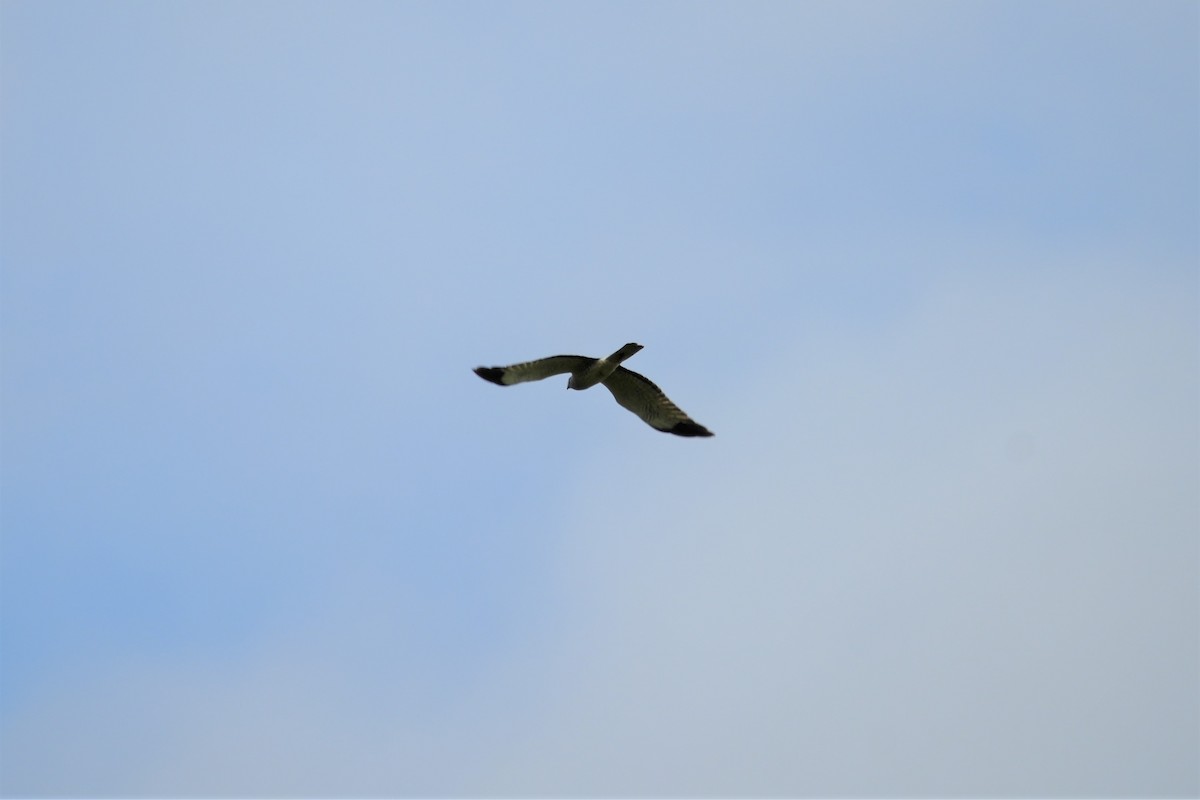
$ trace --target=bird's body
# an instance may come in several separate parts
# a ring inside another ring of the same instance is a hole
[[[622,362],[644,348],[640,344],[628,343],[609,357],[596,360],[585,368],[577,372],[573,372],[568,382],[568,389],[584,390],[605,381],[616,372]]]
[[[621,363],[644,348],[639,344],[628,343],[608,357],[599,359],[570,355],[555,356],[503,367],[479,367],[474,370],[481,378],[503,386],[539,380],[559,374],[571,373],[567,388],[583,390],[600,383],[606,386],[620,405],[634,413],[657,430],[687,437],[704,437],[713,435],[708,429],[692,420],[680,409],[672,403],[654,383],[640,374],[622,367]]]

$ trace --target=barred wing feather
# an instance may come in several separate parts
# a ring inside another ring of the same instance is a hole
[[[652,427],[658,430],[682,436],[713,436],[708,429],[694,421],[668,398],[657,385],[642,375],[620,366],[616,371],[603,382],[620,405],[635,414]]]
[[[541,380],[555,375],[574,372],[584,369],[597,359],[572,355],[560,355],[502,367],[479,367],[474,370],[476,374],[488,381],[501,385],[512,385],[518,383]]]

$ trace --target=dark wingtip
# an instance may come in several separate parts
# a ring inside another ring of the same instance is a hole
[[[673,427],[664,431],[675,435],[687,437],[710,437],[715,435],[703,426],[692,421],[685,421],[678,423]]]
[[[480,377],[498,385],[504,385],[502,380],[504,373],[504,369],[493,367],[478,367],[473,370]]]

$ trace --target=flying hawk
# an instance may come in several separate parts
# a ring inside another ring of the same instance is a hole
[[[640,374],[619,365],[643,348],[640,344],[628,343],[607,358],[598,359],[572,355],[560,355],[503,367],[478,367],[473,371],[482,378],[502,386],[539,380],[558,374],[571,373],[567,388],[583,390],[600,383],[606,386],[620,405],[631,411],[656,430],[687,437],[707,437],[713,435],[709,430],[694,421],[668,399],[658,386]]]

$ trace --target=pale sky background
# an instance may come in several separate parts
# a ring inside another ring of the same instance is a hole
[[[738,3],[4,2],[0,7],[0,413],[0,792],[24,796],[1180,796],[1200,793],[1200,10],[1195,2]],[[646,345],[631,363],[717,436],[696,441],[655,433],[600,390],[567,393],[564,378],[501,390],[470,370],[558,353],[607,354],[629,340]]]

